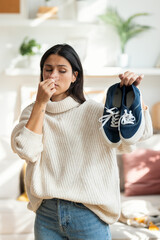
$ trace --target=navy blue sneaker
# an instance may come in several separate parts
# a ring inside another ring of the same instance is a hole
[[[132,84],[132,85],[127,87],[123,87],[123,93],[121,110],[121,114],[119,127],[120,135],[121,140],[126,144],[131,145],[129,144],[134,144],[142,137],[144,130],[145,125],[144,120],[144,118],[142,106],[142,99],[141,94],[139,90],[136,86]]]
[[[119,134],[118,128],[120,116],[120,112],[122,99],[122,88],[120,88],[120,84],[118,83],[117,83],[113,85],[108,89],[106,99],[105,106],[104,110],[103,115],[98,121],[102,123],[102,127],[100,128],[108,144],[113,147],[117,147],[120,145],[121,141]]]

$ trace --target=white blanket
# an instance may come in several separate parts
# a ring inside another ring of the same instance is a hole
[[[158,226],[160,226],[160,210],[153,206],[149,201],[141,200],[128,200],[130,201],[125,201],[122,203],[121,210],[121,216],[119,220],[121,222],[137,227],[147,227],[151,230],[159,230]]]

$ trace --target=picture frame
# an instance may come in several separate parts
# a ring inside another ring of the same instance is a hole
[[[2,1],[5,3],[0,5],[0,21],[5,19],[8,20],[8,19],[11,20],[22,19],[26,19],[28,17],[27,4],[27,0],[4,0],[6,1]],[[11,3],[12,1],[12,5]]]

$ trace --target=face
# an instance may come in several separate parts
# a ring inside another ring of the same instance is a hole
[[[44,63],[43,70],[43,80],[52,79],[56,80],[55,81],[55,87],[56,91],[51,98],[52,101],[59,101],[67,97],[68,95],[67,91],[72,83],[76,80],[76,76],[78,75],[78,71],[73,74],[71,65],[70,64],[64,57],[53,54],[51,54],[46,60]]]

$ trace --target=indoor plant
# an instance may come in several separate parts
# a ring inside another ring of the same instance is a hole
[[[112,25],[114,27],[118,34],[120,39],[121,49],[122,56],[126,55],[127,56],[125,52],[125,48],[128,41],[132,38],[145,31],[150,29],[151,27],[151,26],[136,24],[138,23],[134,22],[135,18],[139,17],[140,16],[147,16],[150,14],[148,13],[138,13],[130,16],[128,19],[124,20],[119,14],[116,9],[110,8],[108,8],[104,14],[99,16],[99,17],[104,23]],[[124,64],[125,65],[128,63]]]
[[[21,55],[23,56],[25,55],[29,56],[33,56],[38,54],[40,53],[41,45],[38,43],[37,43],[35,39],[30,39],[29,41],[28,37],[25,37],[25,38],[20,46],[19,50]]]
[[[36,68],[38,64],[39,66],[40,57],[41,51],[40,53],[41,48],[41,44],[37,43],[38,42],[34,39],[30,39],[27,37],[25,37],[22,43],[19,48],[19,51],[21,55],[22,56],[24,61],[23,62],[24,67],[31,68]]]

